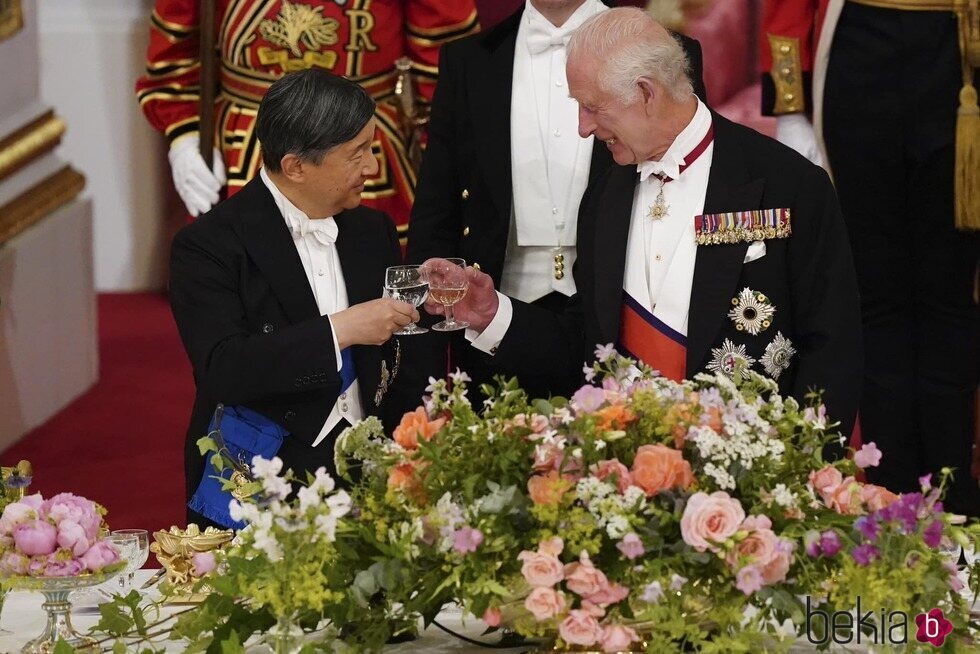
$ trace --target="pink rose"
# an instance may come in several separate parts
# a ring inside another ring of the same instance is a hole
[[[0,558],[0,575],[5,576],[22,576],[27,574],[30,560],[27,556],[15,551],[6,551]]]
[[[701,491],[690,497],[681,518],[681,529],[684,542],[702,552],[707,549],[718,551],[717,543],[721,543],[734,535],[745,518],[745,513],[740,503],[721,490],[708,495]]]
[[[64,520],[57,526],[57,540],[58,546],[72,552],[75,557],[80,556],[86,552],[92,544],[84,530],[80,525],[70,520]]]
[[[728,553],[726,560],[733,570],[748,565],[764,565],[776,557],[777,553],[778,538],[775,533],[768,528],[750,529],[748,535],[741,541],[736,544],[735,548]]]
[[[564,612],[566,605],[564,594],[549,587],[538,587],[533,589],[526,599],[524,605],[527,610],[534,615],[535,619],[539,621],[547,620]]]
[[[84,569],[83,563],[76,559],[72,559],[65,561],[61,561],[52,556],[49,559],[44,571],[44,576],[57,577],[61,577],[78,576]]]
[[[596,644],[602,637],[602,630],[596,618],[582,610],[572,610],[569,614],[559,625],[559,635],[566,644],[587,646]]]
[[[121,559],[117,550],[110,542],[104,541],[99,541],[92,546],[80,559],[85,568],[93,572],[97,572],[105,567],[118,563]]]
[[[841,484],[843,477],[840,471],[831,465],[828,465],[818,471],[809,473],[809,481],[814,490],[820,495],[825,502],[829,504],[829,499],[833,494],[837,487]]]
[[[215,569],[216,565],[215,557],[213,552],[199,552],[192,555],[192,575],[196,577],[202,577]]]
[[[619,551],[629,560],[635,559],[643,555],[645,551],[640,537],[636,534],[631,532],[625,536],[616,546]]]
[[[586,598],[588,601],[598,606],[609,606],[617,603],[624,599],[629,593],[629,588],[614,582],[608,583],[597,591]]]
[[[587,598],[608,587],[609,583],[604,573],[594,567],[586,551],[583,551],[580,556],[580,561],[565,565],[564,572],[567,588],[582,597]]]
[[[616,485],[619,492],[624,493],[633,483],[632,475],[627,467],[618,460],[618,459],[600,461],[596,466],[594,474],[600,481],[604,481],[614,476],[616,477]]]
[[[795,547],[793,543],[785,539],[779,539],[776,548],[776,555],[766,563],[759,566],[765,584],[769,585],[777,583],[785,580],[792,562],[792,555]]]
[[[869,511],[878,511],[883,509],[891,504],[898,499],[899,496],[883,487],[871,484],[866,484],[860,488],[860,498]]]
[[[829,500],[825,498],[827,505],[839,514],[846,515],[858,515],[862,513],[860,490],[862,485],[854,479],[854,477],[849,476],[842,481],[840,485],[835,488]]]
[[[553,443],[542,443],[535,447],[532,467],[536,472],[541,472],[559,469],[563,456],[563,451]]]
[[[550,587],[560,582],[564,576],[562,562],[555,556],[529,551],[523,551],[518,555],[518,560],[523,561],[522,574],[528,583],[534,587]]]
[[[604,652],[611,653],[622,651],[627,651],[631,648],[631,644],[640,640],[636,632],[631,628],[621,625],[607,625],[602,631],[600,642]]]
[[[493,607],[488,607],[485,611],[482,618],[485,624],[489,627],[496,627],[501,624],[502,614],[499,608]]]
[[[550,429],[550,421],[548,417],[538,414],[536,414],[531,417],[530,428],[533,433],[538,434],[542,434]]]
[[[41,507],[41,515],[56,524],[64,520],[70,520],[80,525],[84,530],[87,536],[93,541],[98,537],[98,533],[101,522],[101,518],[93,502],[85,498],[68,493],[61,493],[45,501]]]
[[[34,520],[17,525],[13,534],[15,544],[18,550],[27,556],[47,555],[52,553],[56,550],[57,529],[51,524],[42,520]]]
[[[556,557],[562,553],[564,545],[563,541],[560,537],[556,536],[549,539],[542,540],[539,544],[538,548],[538,552],[542,554],[554,556]]]
[[[11,535],[17,525],[39,518],[37,509],[22,501],[18,501],[7,505],[0,516],[0,534],[7,535]]]

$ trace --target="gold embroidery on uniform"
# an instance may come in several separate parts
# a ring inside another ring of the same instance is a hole
[[[364,50],[374,52],[379,49],[377,45],[370,40],[370,33],[375,25],[375,18],[367,9],[349,9],[344,12],[349,17],[350,33],[350,41],[346,47],[346,51],[353,52]]]
[[[314,7],[298,3],[294,4],[284,0],[276,20],[263,20],[259,27],[260,33],[267,41],[286,48],[296,57],[303,57],[303,52],[300,48],[301,42],[313,51],[319,51],[322,46],[335,45],[338,41],[337,30],[340,22],[335,19],[322,17],[323,7]]]
[[[801,57],[798,39],[767,34],[772,57],[772,68],[771,75],[775,88],[775,99],[773,113],[778,114],[795,113],[804,111],[805,105]]]

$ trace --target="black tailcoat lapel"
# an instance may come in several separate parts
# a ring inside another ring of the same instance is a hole
[[[511,101],[514,59],[517,33],[523,9],[516,13],[487,32],[481,45],[488,51],[484,72],[476,69],[467,81],[471,103],[469,108],[473,116],[473,124],[482,126],[476,132],[477,145],[476,151],[500,216],[510,216],[512,200],[511,153]]]
[[[595,309],[602,342],[616,342],[618,337],[627,245],[632,214],[634,193],[638,174],[635,166],[614,166],[610,172],[597,206],[601,208],[595,220],[594,243]]]
[[[726,320],[732,298],[736,293],[742,265],[749,243],[740,243],[698,246],[689,311],[686,372],[689,378],[702,367],[709,348]],[[714,132],[714,146],[703,214],[708,214],[755,209],[759,209],[766,181],[761,178],[754,179],[741,156],[736,134],[727,120],[712,112]]]
[[[269,283],[292,324],[320,316],[315,298],[287,225],[270,192],[261,179],[257,178],[239,192],[247,197],[242,214],[242,219],[237,228],[248,253]]]

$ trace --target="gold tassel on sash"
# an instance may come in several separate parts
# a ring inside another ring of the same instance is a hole
[[[980,0],[961,0],[956,10],[958,16],[960,49],[962,58],[963,86],[960,91],[956,127],[954,196],[955,200],[955,226],[961,230],[980,230],[980,109],[977,90],[974,84],[974,68],[980,67]]]

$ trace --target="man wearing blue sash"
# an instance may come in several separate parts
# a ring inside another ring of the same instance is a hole
[[[776,379],[782,393],[802,399],[811,389],[822,389],[830,416],[849,434],[855,420],[861,380],[861,324],[856,283],[846,233],[833,188],[825,172],[784,145],[718,116],[693,94],[685,54],[668,32],[640,9],[620,8],[603,12],[585,22],[570,38],[566,70],[570,95],[579,103],[579,134],[605,144],[617,164],[590,182],[580,205],[574,275],[577,292],[564,314],[554,314],[495,292],[490,277],[470,268],[470,291],[456,307],[456,316],[472,324],[466,338],[489,354],[500,372],[548,372],[554,393],[567,393],[582,381],[582,368],[597,343],[612,343],[674,379],[689,378],[704,370],[732,374],[738,369],[752,369]]]
[[[221,492],[195,443],[219,422],[227,455],[245,473],[253,455],[277,456],[300,476],[321,466],[333,472],[333,442],[344,428],[368,415],[379,415],[390,425],[419,402],[424,384],[415,385],[401,360],[403,343],[390,340],[392,333],[419,317],[413,305],[382,297],[386,267],[402,263],[395,227],[388,215],[359,205],[364,184],[379,168],[371,146],[375,136],[374,101],[359,85],[316,68],[288,75],[272,85],[260,106],[256,126],[265,165],[260,174],[232,197],[177,233],[171,252],[170,298],[176,322],[194,371],[197,393],[186,441],[185,469],[190,522],[230,524],[226,509],[231,496]]]

